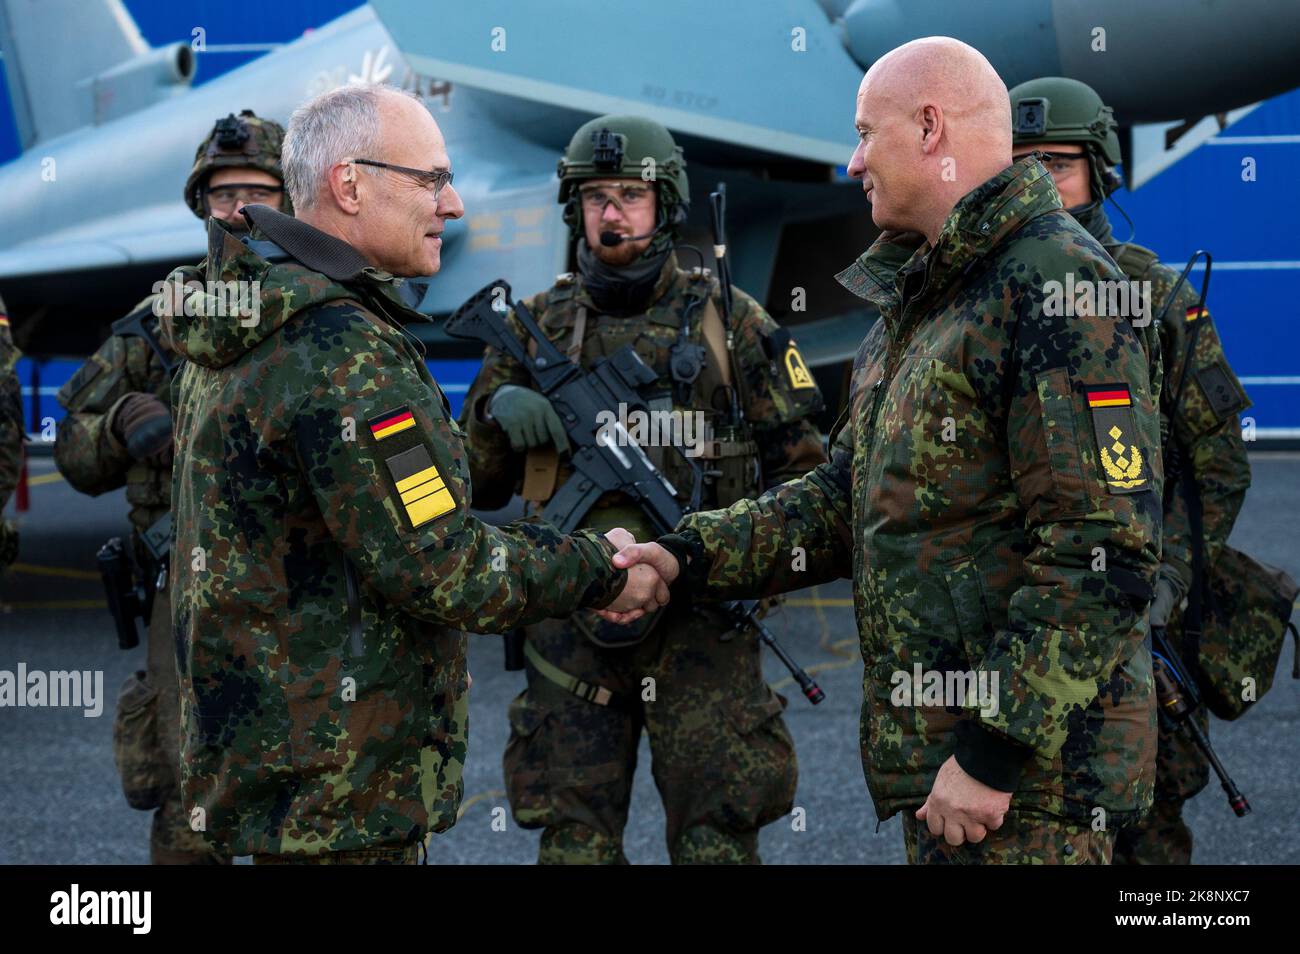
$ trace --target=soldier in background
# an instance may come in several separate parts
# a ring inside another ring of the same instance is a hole
[[[716,607],[680,605],[623,627],[606,623],[589,611],[531,626],[526,633],[527,689],[512,703],[505,771],[513,814],[522,827],[543,829],[538,857],[541,863],[626,863],[622,842],[642,728],[650,737],[654,779],[664,803],[672,863],[757,863],[758,828],[789,812],[798,778],[793,743],[781,717],[784,702],[763,680],[759,641],[736,631]],[[719,283],[705,269],[681,270],[674,248],[690,202],[684,158],[667,128],[644,118],[606,115],[579,127],[560,163],[560,194],[578,268],[526,302],[545,334],[584,369],[627,344],[659,375],[650,407],[706,422],[696,459],[708,475],[702,506],[723,507],[802,475],[825,460],[819,433],[808,419],[821,408],[821,396],[794,343],[753,298],[733,287],[732,329],[723,329]],[[477,508],[498,509],[518,490],[538,513],[572,472],[564,429],[549,401],[535,390],[524,367],[490,347],[462,410]],[[631,497],[615,492],[600,497],[584,521],[599,529],[626,527],[640,540],[653,535],[653,526]],[[661,447],[645,448],[685,501],[695,479],[677,452]],[[743,411],[744,427],[727,417],[733,395]],[[683,371],[677,359],[691,347],[700,360]],[[653,159],[653,182],[642,178]]]
[[[179,359],[159,325],[159,294],[153,294],[140,303],[61,389],[57,398],[68,413],[58,427],[54,461],[71,486],[93,497],[125,485],[133,529],[133,555],[146,586],[153,586],[162,570],[141,536],[170,512],[172,445],[170,402],[171,369]],[[156,589],[149,618],[146,670],[134,673],[123,687],[115,719],[115,753],[128,803],[142,810],[156,809],[150,835],[150,857],[153,864],[190,864],[222,861],[190,827],[179,797],[179,694],[167,587]],[[246,203],[273,204],[289,211],[279,160],[284,128],[247,111],[221,119],[199,147],[183,192],[185,201],[199,219],[218,218],[237,230],[246,227],[240,211]]]
[[[21,389],[15,366],[20,355],[13,343],[5,303],[0,298],[0,583],[4,578],[6,568],[16,559],[19,539],[17,527],[2,515],[18,483],[21,469],[25,434],[22,418]]]
[[[1150,317],[1166,316],[1156,327],[1163,368],[1160,408],[1162,433],[1167,449],[1162,556],[1151,613],[1151,626],[1165,626],[1174,652],[1183,652],[1181,605],[1193,584],[1192,536],[1187,488],[1179,477],[1190,481],[1200,502],[1204,572],[1208,572],[1227,540],[1252,480],[1238,415],[1251,404],[1230,365],[1208,310],[1198,309],[1198,291],[1191,281],[1185,282],[1171,304],[1169,299],[1181,271],[1159,262],[1154,252],[1133,243],[1115,241],[1103,202],[1121,184],[1115,169],[1121,159],[1113,112],[1089,86],[1073,79],[1051,77],[1028,81],[1010,90],[1016,156],[1041,150],[1065,206],[1114,259],[1130,280],[1151,282]],[[1194,836],[1181,815],[1185,802],[1204,788],[1209,778],[1209,764],[1189,736],[1162,721],[1159,735],[1155,803],[1142,823],[1120,830],[1115,853],[1116,863],[1189,864]],[[1208,715],[1203,707],[1196,716],[1208,731]],[[1188,343],[1196,326],[1194,354],[1188,353]]]

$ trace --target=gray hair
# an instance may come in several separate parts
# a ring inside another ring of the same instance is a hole
[[[352,84],[339,87],[318,95],[297,108],[290,118],[282,149],[281,161],[285,184],[295,209],[312,209],[331,166],[346,158],[374,158],[381,145],[381,128],[379,114],[380,92],[389,92],[417,99],[412,93],[389,84]],[[380,170],[374,167],[362,167],[372,174],[378,175]]]

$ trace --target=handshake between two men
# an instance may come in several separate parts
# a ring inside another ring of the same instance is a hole
[[[638,543],[630,532],[622,528],[614,528],[605,534],[606,539],[619,549],[612,559],[614,567],[628,570],[627,584],[612,603],[597,613],[607,621],[619,625],[627,624],[668,604],[670,597],[669,588],[680,573],[679,560],[673,553],[656,543]]]

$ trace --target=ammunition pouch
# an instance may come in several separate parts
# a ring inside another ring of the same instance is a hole
[[[1185,660],[1194,675],[1206,707],[1219,718],[1230,721],[1239,717],[1271,688],[1289,629],[1296,641],[1292,678],[1300,678],[1300,635],[1290,620],[1295,600],[1300,587],[1284,570],[1262,563],[1225,544],[1208,574],[1206,598],[1199,632],[1185,624],[1183,640]],[[1191,622],[1175,615],[1172,627]]]
[[[156,810],[162,803],[175,780],[164,760],[160,743],[158,722],[159,690],[149,684],[145,671],[135,671],[124,683],[119,695],[113,731],[114,757],[126,800],[131,807],[140,810]]]
[[[700,461],[706,461],[705,474],[713,492],[713,505],[718,508],[726,508],[742,499],[756,497],[761,491],[761,481],[758,462],[759,448],[755,441],[748,439],[738,439],[744,437],[739,428],[729,428],[722,432],[722,438],[706,442]]]

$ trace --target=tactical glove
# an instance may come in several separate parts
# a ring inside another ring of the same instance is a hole
[[[569,444],[561,421],[547,398],[534,390],[514,385],[504,385],[497,390],[488,403],[487,415],[498,424],[507,435],[514,450],[519,452],[552,443],[561,453],[569,450]]]
[[[1159,575],[1155,584],[1155,594],[1150,609],[1150,626],[1155,627],[1166,627],[1169,617],[1176,604],[1180,601],[1178,592],[1167,577]]]
[[[150,394],[133,392],[121,399],[114,412],[111,424],[113,433],[125,446],[131,457],[137,460],[156,457],[159,464],[164,463],[163,456],[169,456],[172,437],[172,423],[169,410],[158,397]]]

